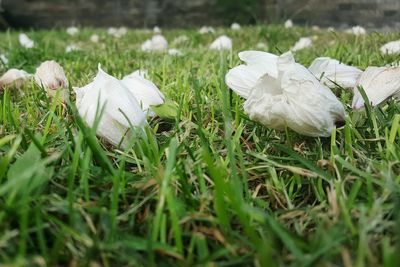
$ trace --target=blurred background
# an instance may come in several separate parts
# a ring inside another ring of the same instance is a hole
[[[0,0],[0,27],[4,29],[8,27],[21,28],[49,28],[65,26],[85,26],[104,27],[113,26],[150,27],[157,25],[164,27],[185,27],[205,25],[229,25],[233,22],[244,24],[252,24],[264,22],[273,23],[291,19],[297,24],[343,27],[354,25],[361,25],[367,27],[389,27],[400,28],[400,0]]]

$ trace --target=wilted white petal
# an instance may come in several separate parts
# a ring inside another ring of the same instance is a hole
[[[360,26],[353,26],[353,27],[347,30],[346,29],[346,33],[348,33],[353,34],[357,36],[361,35],[365,35],[367,33],[365,29],[366,28],[364,28]]]
[[[34,41],[29,38],[26,34],[22,33],[19,36],[19,41],[21,45],[22,46],[26,48],[33,48],[34,46]]]
[[[166,39],[161,35],[157,35],[159,34],[155,35],[150,39],[145,41],[141,46],[141,50],[144,51],[148,52],[153,51],[166,51],[168,48],[168,43]]]
[[[181,50],[173,48],[172,48],[168,50],[168,54],[172,56],[183,56],[183,54]]]
[[[126,34],[128,30],[127,29],[126,27],[114,28],[116,27],[109,27],[107,33],[108,31],[108,34],[116,38],[120,38]]]
[[[0,61],[5,65],[7,65],[9,61],[6,55],[4,54],[0,54]]]
[[[285,21],[284,26],[286,28],[292,28],[293,27],[293,23],[291,19],[289,19]]]
[[[327,57],[321,57],[315,59],[309,68],[310,72],[318,79],[324,84],[330,87],[334,87],[336,84],[344,88],[354,88],[362,72],[361,70],[355,67],[349,66],[338,61],[338,60]]]
[[[98,43],[100,38],[99,39],[99,35],[95,34],[93,34],[92,36],[91,34],[90,41],[94,43]]]
[[[0,89],[1,89],[6,86],[14,86],[19,89],[32,75],[29,74],[23,70],[14,69],[10,69],[0,77]]]
[[[228,37],[226,35],[222,35],[215,40],[213,42],[210,46],[209,48],[215,50],[231,50],[232,48],[232,40]]]
[[[46,61],[42,63],[36,70],[35,76],[35,80],[37,84],[45,89],[47,93],[50,97],[54,97],[57,93],[57,91],[60,91],[59,95],[63,101],[68,98],[68,81],[65,75],[63,68],[55,61],[51,60],[52,61]]]
[[[318,25],[314,25],[310,28],[314,31],[320,31],[320,27]]]
[[[162,32],[160,27],[156,26],[153,28],[153,32],[156,34],[161,34],[161,32]]]
[[[307,37],[303,37],[299,39],[291,49],[293,51],[297,51],[301,50],[305,48],[311,47],[313,42],[311,38]]]
[[[335,31],[335,28],[331,26],[327,28],[327,31],[331,31],[331,32]]]
[[[364,101],[358,89],[358,86],[362,86],[372,106],[376,106],[383,102],[390,97],[400,93],[400,67],[368,67],[362,74],[360,78],[354,91],[354,95],[352,103],[352,107],[356,109],[360,108],[364,106]]]
[[[215,29],[213,27],[209,26],[203,26],[199,29],[199,33],[201,34],[214,33],[215,33]]]
[[[387,55],[399,54],[400,52],[400,40],[396,40],[398,41],[394,41],[384,44],[385,45],[381,46],[380,51],[382,54],[389,54]]]
[[[174,45],[180,45],[189,41],[190,40],[188,36],[185,35],[181,35],[177,37],[172,41],[173,46]]]
[[[71,44],[67,46],[65,51],[68,53],[70,52],[77,51],[81,50],[80,46],[76,44]]]
[[[240,24],[239,24],[235,22],[236,23],[232,23],[231,28],[233,30],[240,30],[241,28]]]
[[[264,52],[258,51],[244,51],[239,53],[239,58],[247,64],[245,65],[240,65],[232,69],[226,74],[225,81],[228,86],[239,95],[243,97],[243,98],[247,98],[253,88],[261,77],[266,74],[275,78],[279,77],[278,76],[277,61],[278,57],[276,55]]]
[[[93,82],[81,88],[74,88],[76,95],[76,105],[80,115],[91,128],[96,120],[96,111],[100,116],[100,110],[103,110],[96,131],[97,135],[102,137],[112,144],[116,146],[121,142],[122,138],[126,135],[122,144],[124,148],[128,145],[130,134],[129,130],[131,125],[141,127],[146,123],[145,115],[141,109],[139,104],[135,97],[125,85],[121,81],[106,73],[101,69],[99,64],[99,71]]]
[[[151,115],[149,112],[150,107],[160,105],[164,103],[165,98],[164,96],[153,82],[145,78],[146,74],[146,71],[138,70],[126,76],[121,80],[122,82],[136,98],[145,113]]]
[[[66,31],[69,35],[73,36],[77,34],[79,31],[80,30],[76,27],[72,26],[70,27],[68,27]]]
[[[258,44],[257,42],[256,48],[262,50],[268,50],[268,45],[266,43],[260,42]]]
[[[328,88],[324,86],[303,66],[295,62],[292,54],[289,52],[282,55],[276,60],[270,60],[264,64],[269,65],[275,61],[275,66],[269,68],[278,70],[278,76],[271,75],[267,72],[258,81],[251,91],[244,105],[244,109],[251,119],[259,122],[268,127],[280,130],[283,130],[286,126],[294,130],[299,133],[310,136],[330,136],[331,132],[334,128],[336,123],[344,121],[345,113],[343,106],[333,93]]]

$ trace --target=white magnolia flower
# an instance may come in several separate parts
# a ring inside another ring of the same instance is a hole
[[[150,113],[151,106],[155,106],[163,104],[165,101],[165,97],[160,91],[155,84],[146,78],[146,71],[138,70],[124,77],[121,81],[129,90],[136,98],[145,114],[152,115],[151,111]]]
[[[69,27],[66,29],[66,31],[67,33],[72,36],[76,35],[79,31],[79,29],[77,27],[73,26]]]
[[[362,74],[360,78],[354,91],[354,95],[352,103],[352,107],[356,109],[360,108],[364,106],[364,101],[358,89],[358,86],[362,86],[372,106],[376,106],[383,102],[390,97],[400,93],[400,67],[368,67]]]
[[[232,40],[228,37],[226,35],[222,35],[215,40],[213,42],[210,46],[209,48],[215,50],[231,50],[232,48]]]
[[[343,105],[329,89],[321,84],[305,67],[295,62],[292,53],[288,52],[278,57],[269,53],[254,51],[242,52],[240,56],[246,58],[247,66],[243,65],[235,68],[240,68],[235,71],[230,71],[226,76],[233,75],[238,77],[227,77],[226,80],[236,80],[242,87],[240,93],[247,91],[247,99],[244,105],[244,109],[251,119],[261,123],[266,126],[279,130],[283,130],[286,126],[301,134],[312,136],[330,136],[337,122],[343,122],[345,117],[345,113]],[[253,73],[255,78],[262,73],[264,73],[254,86],[254,78],[247,84],[254,87],[247,88],[245,79],[248,73]],[[227,84],[236,92],[236,89]]]
[[[400,40],[395,41],[389,42],[380,47],[380,52],[383,54],[393,55],[394,54],[399,54],[400,52]]]
[[[14,85],[17,89],[21,88],[26,81],[31,78],[32,75],[27,73],[23,70],[14,69],[10,69],[0,77],[0,91],[3,87],[8,86],[12,86]]]
[[[175,38],[174,39],[172,42],[173,45],[180,45],[186,43],[190,40],[188,36],[184,35],[181,35]]]
[[[68,97],[68,81],[65,75],[63,68],[55,61],[51,60],[52,61],[48,61],[42,62],[40,66],[36,69],[35,78],[36,83],[40,86],[44,88],[47,94],[51,97],[56,96],[58,90],[59,92],[59,96],[62,100],[66,100]]]
[[[6,65],[10,62],[9,61],[6,55],[4,54],[0,54],[0,61],[5,65]]]
[[[285,21],[284,26],[284,27],[288,29],[288,28],[292,28],[294,26],[292,21],[293,20],[289,19]]]
[[[209,26],[203,26],[199,29],[199,33],[201,34],[214,33],[215,33],[215,29],[213,27]]]
[[[131,126],[143,127],[147,121],[144,113],[140,107],[139,103],[135,97],[125,85],[119,80],[103,71],[99,66],[98,73],[93,82],[81,88],[74,87],[76,95],[76,106],[80,115],[90,127],[93,127],[96,117],[96,113],[99,114],[102,109],[102,112],[96,131],[97,135],[104,138],[110,143],[116,146],[120,143],[123,137],[126,136],[122,143],[122,147],[126,147],[129,143]]]
[[[360,69],[342,63],[335,59],[332,59],[328,57],[319,57],[314,60],[308,69],[313,73],[315,77],[325,84],[330,87],[334,87],[336,84],[344,88],[354,88],[358,80],[362,73]]]
[[[307,37],[301,37],[295,44],[291,49],[293,51],[298,51],[312,46],[313,42],[311,38]]]
[[[233,30],[240,30],[241,28],[240,24],[239,24],[235,22],[236,23],[232,23],[231,28]]]
[[[153,28],[153,33],[157,34],[161,34],[161,32],[162,32],[160,27],[156,26]]]
[[[92,36],[91,34],[90,41],[94,43],[98,43],[100,39],[99,35],[95,34],[93,34]]]
[[[365,29],[361,26],[353,26],[353,27],[347,30],[346,29],[346,33],[348,33],[353,34],[357,36],[361,35],[365,35],[367,33]]]
[[[79,45],[75,44],[71,44],[67,46],[65,51],[68,53],[70,52],[77,51],[81,50],[81,47]]]
[[[168,54],[172,56],[183,56],[183,54],[181,50],[173,48],[172,48],[168,50]]]
[[[151,51],[166,51],[168,48],[168,43],[166,39],[161,35],[157,34],[158,35],[154,35],[151,39],[145,41],[141,46],[141,50],[144,51],[148,52]]]
[[[26,48],[33,48],[34,46],[34,41],[29,38],[26,34],[22,33],[19,36],[19,41],[21,45],[22,46]]]

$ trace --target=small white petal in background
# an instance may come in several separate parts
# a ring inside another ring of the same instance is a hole
[[[6,55],[4,54],[0,54],[0,61],[5,65],[7,65],[9,61]]]
[[[202,34],[215,33],[215,29],[213,27],[209,26],[203,26],[199,29],[199,33]]]
[[[126,34],[128,30],[127,29],[126,27],[114,28],[116,27],[109,27],[107,31],[109,35],[110,35],[116,38],[120,38]]]
[[[381,46],[380,51],[382,54],[394,55],[395,54],[400,54],[400,40],[396,40],[398,41],[394,41],[384,44],[385,45]]]
[[[247,64],[247,66],[242,65],[236,68],[234,73],[230,71],[227,75],[234,75],[238,82],[244,79],[250,72],[254,70],[255,77],[264,72],[264,74],[251,89],[245,88],[248,93],[247,98],[244,105],[244,109],[251,119],[271,128],[279,130],[284,130],[286,126],[301,134],[312,136],[330,136],[337,122],[343,122],[345,118],[345,112],[343,106],[330,89],[324,86],[303,66],[295,62],[292,53],[288,52],[278,57],[272,54],[256,51],[246,51]],[[260,53],[264,53],[264,57],[260,57]],[[268,66],[268,70],[262,68]],[[244,71],[241,76],[240,71]],[[254,81],[250,81],[250,86]],[[229,80],[227,76],[225,80]]]
[[[260,42],[256,44],[256,48],[260,50],[266,50],[264,51],[268,50],[268,45],[266,43]]]
[[[154,35],[151,39],[145,41],[141,46],[141,50],[144,51],[148,52],[153,51],[166,51],[168,48],[168,43],[166,39],[162,35],[156,34],[158,35]]]
[[[291,51],[298,51],[312,46],[313,42],[311,38],[307,37],[301,37],[295,44],[291,49]]]
[[[362,86],[372,106],[376,106],[383,102],[390,97],[400,93],[400,67],[368,67],[363,73],[358,81],[357,86],[354,90],[354,95],[352,103],[352,107],[356,109],[364,107],[364,101],[358,89],[358,86]]]
[[[288,28],[292,28],[294,26],[292,21],[293,20],[289,19],[285,21],[284,26],[284,27],[288,29]]]
[[[213,41],[209,48],[213,50],[231,50],[232,48],[232,41],[228,36],[224,35],[221,36],[217,38],[217,39]]]
[[[168,54],[172,56],[183,56],[183,54],[181,50],[173,48],[172,48],[168,50]]]
[[[33,48],[34,46],[34,41],[29,38],[26,34],[22,33],[19,36],[19,42],[21,45],[22,46],[26,48]]]
[[[67,90],[68,86],[68,81],[64,72],[63,68],[55,61],[51,60],[52,61],[48,61],[42,62],[40,66],[36,69],[35,78],[36,83],[40,86],[44,88],[47,94],[51,97],[56,96],[58,90],[60,91],[59,96],[63,101],[67,99],[69,95]]]
[[[66,29],[66,31],[67,33],[72,36],[76,35],[79,31],[79,29],[77,27],[73,26],[69,27]]]
[[[153,28],[153,33],[156,34],[161,34],[162,31],[160,27],[156,26]]]
[[[99,36],[100,35],[95,34],[91,35],[90,40],[90,41],[94,43],[98,43],[100,39]]]
[[[314,31],[320,31],[320,27],[318,25],[314,25],[310,28]]]
[[[328,31],[334,32],[335,30],[335,28],[331,26],[327,28],[327,32]]]
[[[232,22],[231,29],[234,30],[240,30],[241,28],[240,24],[239,24],[235,22],[233,24]]]
[[[13,85],[18,89],[20,89],[26,81],[32,77],[32,75],[27,73],[23,70],[14,69],[10,69],[0,77],[0,90],[6,86],[13,86]]]
[[[345,31],[346,33],[353,34],[357,36],[361,35],[365,35],[367,33],[365,29],[361,26],[353,26],[353,27]]]
[[[79,45],[75,44],[71,44],[67,46],[65,51],[68,53],[70,52],[77,51],[81,50],[81,47]]]
[[[124,149],[128,145],[131,137],[129,129],[133,126],[142,127],[146,124],[146,118],[145,114],[142,110],[138,101],[129,89],[119,80],[103,71],[99,65],[97,74],[92,83],[80,88],[74,87],[76,95],[76,106],[80,115],[91,128],[96,120],[96,112],[104,111],[100,118],[98,126],[96,130],[97,135],[104,138],[110,143],[116,147],[125,135],[124,141],[121,144]]]
[[[308,69],[313,73],[316,78],[329,87],[335,87],[336,84],[344,88],[354,88],[358,80],[362,73],[362,71],[355,67],[344,64],[335,59],[332,59],[328,57],[319,57],[314,60]]]
[[[172,42],[173,45],[180,45],[186,43],[190,41],[189,37],[185,35],[181,35],[175,38],[174,39]]]
[[[147,115],[151,116],[153,115],[151,111],[151,106],[155,106],[163,104],[165,101],[165,97],[160,91],[155,84],[146,78],[146,71],[137,70],[137,71],[125,76],[121,81],[129,90],[135,97],[139,103],[142,109]]]

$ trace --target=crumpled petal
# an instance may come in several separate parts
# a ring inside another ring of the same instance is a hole
[[[74,52],[72,51],[77,51],[81,50],[81,47],[79,45],[75,44],[71,44],[67,46],[65,50],[67,53]]]
[[[360,108],[364,106],[364,101],[358,89],[358,86],[362,86],[372,106],[376,106],[383,102],[390,97],[400,93],[400,67],[368,67],[363,73],[360,78],[354,91],[354,95],[352,103],[352,107],[356,109]]]
[[[335,87],[336,84],[344,88],[354,88],[358,80],[362,73],[360,69],[342,63],[335,59],[332,59],[328,57],[319,57],[314,60],[308,69],[318,79],[324,84],[330,87]]]
[[[96,133],[100,136],[104,138],[113,145],[117,146],[130,128],[131,124],[133,126],[143,127],[146,122],[146,117],[134,95],[130,91],[121,81],[103,71],[99,64],[98,73],[93,82],[81,88],[74,88],[76,95],[76,105],[80,115],[91,128],[96,118],[96,113],[103,109],[103,113],[100,118]],[[129,136],[122,143],[122,147],[127,148]]]
[[[278,75],[277,62],[278,57],[276,55],[260,51],[244,51],[239,53],[239,58],[247,64],[245,65],[240,65],[232,69],[227,73],[225,77],[225,81],[229,88],[230,88],[243,98],[247,98],[250,93],[251,89],[256,85],[260,77],[268,73],[268,75],[277,78]]]
[[[168,43],[164,36],[157,34],[158,35],[154,35],[151,39],[147,40],[142,44],[141,49],[143,51],[149,52],[152,51],[166,51],[168,48]]]
[[[251,119],[259,122],[266,126],[279,130],[283,130],[286,126],[301,134],[312,136],[330,136],[337,122],[343,122],[345,117],[345,113],[343,105],[329,89],[321,84],[305,67],[295,62],[292,54],[288,52],[279,57],[277,61],[278,77],[276,78],[267,74],[261,77],[259,81],[251,91],[249,96],[244,105],[244,109]]]
[[[12,86],[13,84],[16,88],[20,89],[26,81],[32,77],[32,75],[28,73],[23,70],[14,69],[10,69],[0,77],[0,91],[3,87],[8,86]]]
[[[312,46],[313,42],[311,38],[307,37],[301,37],[295,44],[291,49],[291,51],[298,51]]]
[[[203,26],[199,29],[199,33],[201,34],[214,33],[215,33],[215,29],[213,27],[209,26]]]
[[[168,54],[172,56],[176,56],[178,57],[183,56],[183,54],[181,50],[173,48],[172,48],[168,50]]]
[[[393,55],[396,54],[400,54],[400,40],[395,41],[389,42],[380,47],[380,52],[383,54]]]
[[[223,35],[219,37],[212,42],[209,48],[213,50],[231,50],[232,48],[232,41],[228,36],[224,35]]]
[[[73,26],[69,27],[66,29],[66,31],[67,33],[72,36],[76,35],[79,31],[79,29],[77,27]]]
[[[353,27],[345,31],[347,33],[353,34],[357,36],[364,35],[367,33],[365,28],[362,27],[362,26],[356,25],[358,26],[353,26]]]
[[[66,77],[65,73],[62,67],[58,63],[53,60],[49,61],[42,62],[40,66],[36,69],[35,78],[36,83],[40,86],[44,88],[46,92],[50,97],[54,97],[57,93],[58,90],[60,90],[59,96],[60,96],[62,100],[66,100],[69,95],[67,88],[68,88],[68,81]]]
[[[293,27],[293,23],[291,19],[289,19],[285,21],[284,26],[284,27],[288,29],[288,28],[292,28]]]
[[[231,29],[234,30],[240,30],[241,28],[240,24],[235,22],[231,24]]]
[[[26,48],[33,48],[34,46],[34,41],[29,38],[26,34],[22,33],[19,36],[19,41],[21,45],[22,46]]]

